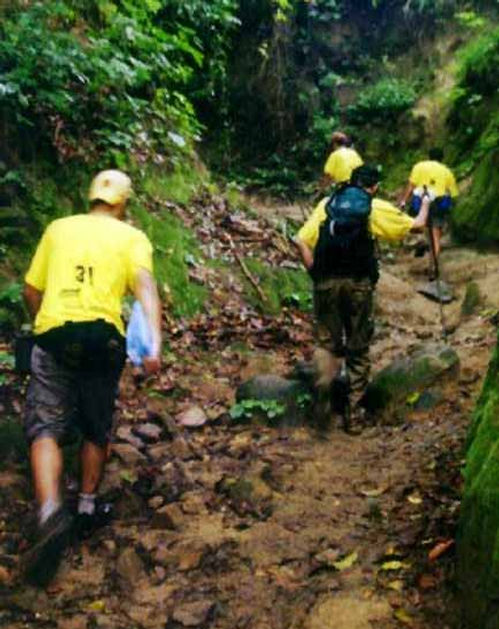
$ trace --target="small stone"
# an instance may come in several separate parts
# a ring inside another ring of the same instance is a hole
[[[88,619],[86,615],[75,615],[68,617],[58,618],[57,623],[57,629],[87,629],[87,621]]]
[[[158,565],[154,567],[154,580],[155,584],[159,584],[163,582],[165,579],[167,574],[165,568],[162,566]]]
[[[197,568],[200,564],[203,557],[203,552],[196,550],[186,550],[186,553],[181,553],[179,557],[178,568],[180,571],[185,572]]]
[[[329,548],[314,556],[319,563],[331,566],[337,561],[340,555],[340,550],[335,548]]]
[[[149,456],[153,462],[158,463],[164,459],[172,456],[172,443],[158,443],[148,448],[147,452]]]
[[[185,627],[196,627],[206,622],[210,618],[215,606],[214,602],[210,601],[198,601],[200,602],[185,603],[175,609],[172,616],[173,620]]]
[[[140,463],[145,462],[147,459],[137,448],[132,445],[128,443],[122,443],[118,444],[114,444],[112,450],[124,464],[129,467],[133,467]]]
[[[170,444],[170,452],[173,457],[178,459],[185,460],[193,457],[193,452],[186,440],[182,437],[178,437]]]
[[[153,496],[148,502],[148,506],[153,509],[156,510],[160,508],[164,503],[164,498],[161,496]]]
[[[162,566],[166,567],[171,566],[177,563],[177,559],[176,555],[165,546],[162,545],[157,548],[153,554],[153,558],[154,562]]]
[[[198,406],[191,406],[186,410],[177,415],[176,418],[177,422],[184,426],[193,428],[202,426],[206,423],[208,419],[206,413]]]
[[[144,447],[144,444],[140,438],[136,436],[132,433],[132,427],[129,425],[123,425],[118,427],[116,434],[117,439],[123,442],[130,444],[136,448],[140,449]]]
[[[141,578],[144,574],[144,567],[142,561],[133,548],[126,548],[120,555],[117,562],[117,573],[122,579],[131,584]]]
[[[161,438],[162,428],[156,424],[150,423],[145,423],[133,428],[133,432],[144,441],[147,443],[152,443],[156,442]]]
[[[102,541],[102,544],[106,551],[110,554],[114,554],[117,548],[116,542],[111,539],[107,539]]]
[[[176,530],[182,527],[184,520],[184,516],[180,508],[177,504],[169,504],[157,510],[152,519],[151,525],[155,528]]]
[[[207,512],[205,501],[203,495],[196,492],[187,492],[182,498],[181,506],[184,513],[191,515],[196,515]]]

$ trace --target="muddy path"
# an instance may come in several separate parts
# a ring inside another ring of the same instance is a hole
[[[68,629],[178,629],[185,627],[228,629],[393,629],[405,626],[424,629],[460,627],[453,575],[453,545],[459,500],[462,447],[474,402],[479,391],[497,332],[492,318],[499,305],[496,288],[499,278],[499,258],[449,246],[443,254],[443,270],[459,298],[444,311],[448,322],[456,330],[448,340],[461,357],[460,376],[442,386],[437,400],[430,409],[406,408],[403,423],[378,426],[354,437],[335,429],[326,442],[306,428],[279,430],[257,426],[232,425],[227,415],[237,385],[246,377],[267,371],[284,374],[298,359],[311,354],[313,343],[311,315],[288,310],[278,317],[261,317],[232,302],[233,284],[217,317],[202,316],[190,325],[169,322],[170,354],[160,378],[138,382],[129,371],[124,376],[120,401],[120,421],[101,494],[114,504],[114,519],[87,541],[71,546],[56,580],[44,591],[25,586],[19,574],[19,559],[26,547],[33,511],[28,472],[23,460],[6,464],[0,474],[0,626],[18,629],[29,627]],[[427,259],[415,259],[411,246],[385,252],[377,299],[377,330],[372,352],[373,366],[377,370],[399,354],[441,334],[438,307],[417,294],[415,289],[425,278]],[[460,307],[470,280],[477,281],[481,299],[473,314],[463,315]],[[23,390],[19,382],[3,405],[19,417]],[[197,417],[201,411],[207,421],[199,428],[182,427],[176,419],[184,413]],[[70,471],[66,479],[68,498],[74,496],[75,477]]]

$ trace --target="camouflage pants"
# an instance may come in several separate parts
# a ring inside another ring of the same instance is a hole
[[[374,331],[373,308],[374,284],[368,279],[357,280],[349,278],[335,278],[314,286],[314,302],[318,344],[330,357],[330,362],[333,370],[337,370],[341,359],[345,358],[350,378],[352,397],[358,399],[368,383],[370,370],[369,347]]]

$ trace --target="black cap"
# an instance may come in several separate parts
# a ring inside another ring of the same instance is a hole
[[[365,188],[369,188],[376,185],[380,182],[381,178],[381,172],[377,167],[369,165],[361,165],[353,170],[351,175],[350,182],[354,185]]]

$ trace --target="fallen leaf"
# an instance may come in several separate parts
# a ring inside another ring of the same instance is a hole
[[[340,560],[336,561],[332,564],[338,571],[342,571],[349,568],[357,561],[358,557],[358,552],[353,552]]]
[[[105,602],[102,600],[96,600],[88,605],[88,609],[91,611],[98,612],[103,612],[105,609]]]
[[[428,557],[429,561],[434,561],[437,559],[448,550],[452,547],[454,543],[454,539],[449,539],[439,543],[429,552]]]
[[[369,490],[361,490],[360,493],[365,496],[368,497],[377,497],[383,494],[383,493],[387,491],[388,487],[389,486],[383,486],[378,488]]]
[[[387,588],[401,593],[404,587],[404,582],[401,580],[395,580],[388,583]]]
[[[410,567],[410,564],[401,561],[395,560],[394,561],[390,561],[384,562],[381,566],[381,570],[386,571],[395,571],[405,569]]]
[[[413,620],[412,618],[407,611],[402,608],[398,608],[394,613],[394,617],[398,620],[404,624],[408,625],[412,625],[413,624]]]
[[[415,392],[407,396],[406,400],[409,405],[415,405],[419,400],[421,396],[422,395],[418,392]]]
[[[400,551],[398,549],[394,544],[391,544],[386,548],[385,553],[385,557],[388,557],[396,555],[400,555]]]
[[[120,473],[120,478],[126,482],[132,484],[136,482],[137,480],[137,475],[131,471],[129,470],[122,470]]]
[[[408,496],[407,499],[411,504],[418,505],[422,503],[423,502],[422,498],[418,495],[416,494],[412,494]]]
[[[418,587],[423,590],[430,589],[434,588],[438,582],[437,578],[433,575],[429,574],[424,574],[419,577],[418,582]]]

